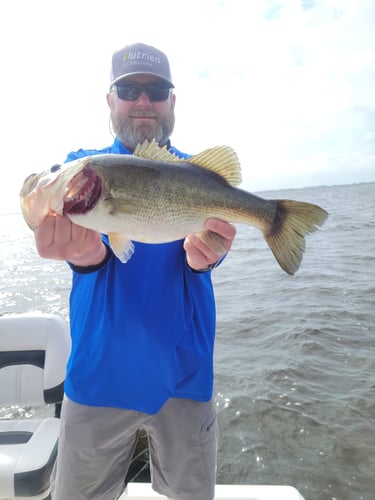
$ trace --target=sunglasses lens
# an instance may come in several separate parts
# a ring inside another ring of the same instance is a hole
[[[136,86],[132,85],[118,85],[117,87],[116,85],[117,94],[120,99],[129,101],[133,101],[139,98],[141,92]]]
[[[170,92],[170,88],[165,88],[154,86],[150,86],[150,87],[149,91],[145,90],[148,95],[151,101],[165,101],[168,97]]]
[[[168,98],[170,92],[170,88],[165,88],[150,84],[140,85],[142,84],[125,84],[121,85],[117,85],[116,88],[118,97],[123,100],[130,101],[134,101],[138,99],[141,95],[143,91],[147,94],[150,101],[155,101],[159,102],[164,101]]]

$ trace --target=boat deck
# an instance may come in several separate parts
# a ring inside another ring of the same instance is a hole
[[[216,485],[216,491],[215,500],[304,500],[300,493],[294,488],[290,486],[246,485]],[[126,492],[120,498],[120,500],[147,500],[163,499],[167,498],[159,495],[153,491],[150,484],[142,483],[129,483]]]

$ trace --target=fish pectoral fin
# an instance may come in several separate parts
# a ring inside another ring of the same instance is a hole
[[[132,241],[124,235],[117,233],[108,233],[109,242],[112,250],[116,256],[122,263],[126,263],[130,259],[134,252],[134,245]]]
[[[226,254],[227,250],[225,246],[222,238],[219,234],[214,232],[210,230],[206,230],[195,234],[213,251],[219,255],[222,256]]]
[[[111,197],[108,203],[111,209],[111,215],[115,215],[119,213],[128,215],[133,214],[134,214],[136,210],[134,207],[134,203],[132,204],[130,200],[121,198],[120,194],[116,196]]]

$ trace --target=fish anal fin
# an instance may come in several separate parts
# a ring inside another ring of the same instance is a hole
[[[132,241],[124,235],[117,233],[108,233],[109,242],[112,250],[116,256],[122,263],[126,263],[130,259],[134,252],[134,245]]]
[[[227,251],[222,238],[219,234],[214,232],[210,230],[206,230],[201,232],[195,233],[208,247],[216,253],[221,256],[226,255]]]

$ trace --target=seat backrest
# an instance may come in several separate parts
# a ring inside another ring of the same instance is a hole
[[[59,316],[52,314],[37,314],[30,313],[0,316],[0,405],[17,404],[37,405],[48,403],[57,403],[62,401],[66,367],[71,345],[68,323]]]

